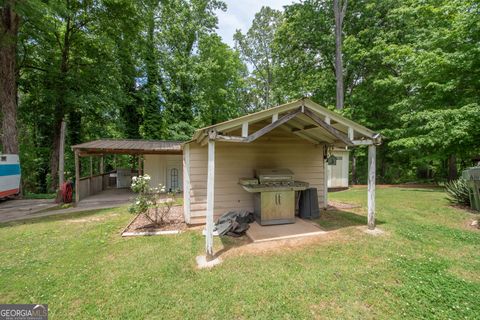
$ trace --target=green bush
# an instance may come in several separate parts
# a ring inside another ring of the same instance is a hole
[[[447,199],[453,204],[457,204],[469,206],[470,204],[469,192],[469,188],[466,180],[461,178],[459,179],[450,181],[445,184],[447,195]]]

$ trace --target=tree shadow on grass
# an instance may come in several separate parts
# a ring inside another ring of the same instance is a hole
[[[367,217],[356,213],[347,211],[339,210],[328,210],[326,211],[321,211],[320,218],[314,219],[312,221],[318,224],[323,230],[328,231],[338,230],[338,229],[355,226],[367,226]],[[376,225],[384,224],[384,221],[376,219]]]

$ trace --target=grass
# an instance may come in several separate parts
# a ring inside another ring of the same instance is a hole
[[[476,319],[480,313],[480,233],[467,226],[475,215],[448,206],[444,193],[438,190],[389,188],[377,190],[378,226],[386,233],[378,238],[365,234],[359,227],[365,225],[366,189],[355,189],[330,195],[334,200],[360,204],[361,208],[324,214],[317,222],[331,232],[323,238],[299,247],[288,247],[256,254],[230,254],[221,265],[211,270],[195,270],[195,256],[203,252],[204,240],[199,231],[189,231],[178,236],[122,238],[118,234],[131,218],[125,208],[82,213],[0,225],[0,303],[48,303],[51,319],[79,318],[84,319],[143,319],[229,319],[233,318],[278,319],[419,319]],[[229,246],[239,245],[239,239],[223,241]],[[221,246],[220,240],[216,238],[216,247]]]
[[[55,193],[37,193],[25,192],[23,196],[21,197],[24,199],[53,199],[57,196],[56,195]]]

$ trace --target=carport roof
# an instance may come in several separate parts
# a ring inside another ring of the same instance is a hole
[[[151,140],[118,139],[101,139],[72,146],[72,150],[84,154],[182,154],[182,141]]]

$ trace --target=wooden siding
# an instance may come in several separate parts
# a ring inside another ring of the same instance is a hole
[[[216,217],[232,209],[240,209],[253,210],[253,194],[246,192],[238,183],[239,177],[253,177],[257,168],[276,168],[283,167],[288,168],[294,172],[296,180],[309,182],[311,186],[318,188],[319,205],[323,207],[324,172],[323,149],[322,145],[315,145],[279,128],[274,130],[263,137],[251,143],[216,142],[215,173],[215,194],[214,213]],[[192,141],[190,145],[190,181],[191,185],[190,196],[190,223],[205,223],[207,192],[207,147]],[[250,126],[249,131],[256,130],[255,126]]]
[[[151,178],[150,183],[151,187],[157,187],[160,185],[167,187],[167,168],[170,166],[178,166],[180,170],[180,174],[179,178],[180,186],[183,184],[182,179],[183,172],[182,171],[182,155],[144,155],[144,174],[148,174]]]

